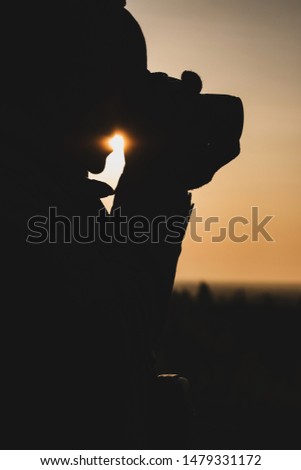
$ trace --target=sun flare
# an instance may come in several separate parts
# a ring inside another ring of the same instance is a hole
[[[97,140],[97,144],[102,151],[107,153],[104,171],[97,175],[89,173],[89,178],[107,183],[115,190],[125,165],[125,154],[124,156],[125,145],[128,149],[129,141],[128,135],[125,137],[119,133],[110,136],[102,137]],[[102,201],[109,213],[114,202],[114,196],[109,196],[109,197],[102,199]]]
[[[123,152],[125,143],[123,135],[117,134],[109,140],[109,144],[113,151],[116,152]]]

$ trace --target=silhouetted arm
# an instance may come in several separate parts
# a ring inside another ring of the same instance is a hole
[[[181,247],[189,219],[191,208],[191,196],[186,190],[167,180],[164,181],[159,177],[144,168],[140,170],[129,162],[118,184],[113,209],[120,208],[122,215],[127,217],[127,220],[134,217],[137,221],[144,220],[150,231],[144,242],[135,241],[135,235],[131,222],[128,227],[130,238],[125,245],[117,244],[116,248],[124,264],[130,266],[136,266],[138,276],[142,276],[148,279],[148,285],[144,285],[146,290],[152,285],[152,294],[156,300],[156,311],[152,320],[152,326],[155,334],[164,321],[173,287],[178,259],[181,252]]]

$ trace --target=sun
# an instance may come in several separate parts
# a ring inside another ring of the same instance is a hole
[[[116,152],[123,152],[125,143],[124,138],[123,136],[119,134],[115,134],[109,141],[109,144],[113,151]]]

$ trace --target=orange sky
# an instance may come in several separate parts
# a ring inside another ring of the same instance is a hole
[[[232,217],[239,215],[250,219],[251,206],[259,206],[260,216],[275,215],[267,227],[275,242],[271,243],[262,239],[258,242],[235,243],[229,240],[217,244],[210,241],[210,235],[205,234],[203,243],[197,243],[186,237],[178,269],[177,280],[240,282],[301,282],[301,257],[299,244],[301,236],[300,206],[301,200],[300,184],[301,154],[300,112],[301,108],[301,62],[299,49],[301,36],[301,5],[299,0],[128,0],[127,5],[141,25],[146,37],[148,47],[149,69],[153,71],[163,71],[178,78],[184,69],[196,70],[202,76],[204,84],[203,93],[226,93],[240,96],[243,100],[246,116],[241,155],[236,160],[220,171],[209,185],[193,192],[193,198],[199,215],[204,217],[219,216],[223,227]]]

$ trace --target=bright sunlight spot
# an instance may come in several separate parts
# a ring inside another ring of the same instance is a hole
[[[116,134],[114,137],[109,140],[109,144],[113,150],[115,152],[122,151],[123,153],[124,149],[124,139],[120,134]]]
[[[117,184],[122,173],[125,164],[124,149],[125,141],[123,136],[119,134],[116,134],[107,141],[109,145],[109,147],[114,151],[107,157],[105,167],[102,173],[98,175],[93,175],[89,174],[90,178],[107,183],[114,189],[116,188]],[[102,199],[102,201],[107,210],[110,212],[114,201],[114,196],[109,196],[109,197]]]

